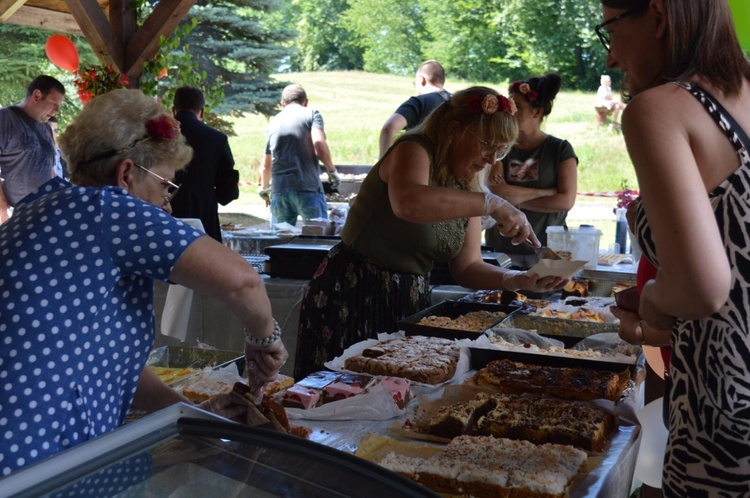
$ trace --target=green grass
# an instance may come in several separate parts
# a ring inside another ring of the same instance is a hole
[[[378,155],[378,140],[382,124],[406,98],[414,94],[413,78],[356,71],[344,72],[307,72],[275,75],[276,80],[301,84],[307,92],[310,107],[320,110],[324,120],[328,144],[335,164],[374,164]],[[611,133],[605,128],[597,126],[593,107],[595,92],[563,92],[556,98],[552,112],[544,124],[545,131],[571,142],[579,158],[578,191],[609,191],[619,189],[624,180],[629,187],[636,187],[636,181],[621,135]],[[242,181],[257,183],[259,166],[263,155],[268,119],[257,115],[248,115],[243,118],[233,120],[237,136],[229,138]],[[447,89],[453,91],[479,84],[491,86],[506,94],[507,83],[498,84],[449,80],[445,83]]]

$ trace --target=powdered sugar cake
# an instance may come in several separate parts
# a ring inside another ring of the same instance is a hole
[[[439,384],[451,379],[455,372],[459,357],[459,347],[452,340],[435,337],[412,336],[382,341],[373,346],[366,348],[361,355],[357,355],[347,358],[344,363],[344,369],[381,376],[392,376],[405,378],[415,382],[430,384]]]
[[[416,481],[435,491],[448,494],[476,496],[554,498],[565,498],[582,475],[587,457],[586,453],[571,447],[551,444],[536,445],[525,441],[517,441],[487,437],[461,436],[450,442],[442,452],[428,458],[413,457],[390,453],[379,462],[382,466]]]

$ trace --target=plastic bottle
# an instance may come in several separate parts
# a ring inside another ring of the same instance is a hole
[[[618,208],[616,211],[616,228],[615,241],[619,246],[619,253],[626,253],[627,248],[628,234],[628,226],[625,214],[626,214],[626,208]]]

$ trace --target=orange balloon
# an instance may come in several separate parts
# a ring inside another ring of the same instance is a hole
[[[74,43],[70,39],[63,35],[52,35],[47,40],[45,46],[45,51],[48,58],[55,65],[64,70],[75,72],[79,66],[79,55]]]

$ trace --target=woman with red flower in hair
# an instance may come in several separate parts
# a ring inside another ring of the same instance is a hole
[[[501,198],[482,189],[479,176],[487,167],[504,157],[517,137],[514,102],[487,87],[473,87],[456,93],[433,111],[423,123],[400,136],[368,173],[351,208],[341,235],[343,241],[330,251],[308,286],[302,305],[295,363],[295,379],[323,368],[323,363],[341,354],[345,348],[360,341],[376,337],[378,333],[398,331],[397,320],[430,306],[429,274],[434,262],[449,262],[452,275],[459,284],[472,289],[525,289],[541,292],[562,288],[567,281],[557,277],[540,278],[536,275],[504,269],[484,262],[481,255],[481,218],[485,215],[497,221],[498,229],[517,244],[527,240],[538,246],[538,242],[523,213]]]
[[[546,246],[546,230],[548,226],[564,226],[567,213],[574,205],[577,189],[577,172],[578,158],[569,142],[547,134],[541,130],[542,121],[551,113],[553,102],[562,84],[560,76],[551,73],[544,76],[513,82],[509,89],[509,98],[515,103],[518,110],[516,117],[519,128],[518,140],[506,157],[491,166],[486,183],[490,191],[504,198],[523,211],[542,244]],[[486,242],[497,251],[513,255],[532,255],[534,251],[526,245],[518,245],[493,228],[486,231]],[[522,266],[533,264],[533,258],[528,261],[519,256],[516,262]]]
[[[3,386],[0,402],[3,435],[0,439],[0,477],[121,426],[131,406],[150,412],[187,399],[164,384],[145,364],[154,342],[153,283],[155,279],[182,284],[223,301],[246,326],[245,357],[257,366],[256,378],[272,380],[288,356],[280,338],[262,280],[241,256],[199,231],[171,216],[170,199],[178,187],[172,182],[175,171],[184,168],[193,155],[173,117],[163,105],[139,91],[119,89],[100,95],[88,103],[60,137],[59,145],[70,169],[72,185],[56,177],[16,204],[14,216],[0,227],[0,250],[3,256],[0,285],[4,292],[0,305],[0,376]],[[245,415],[229,394],[209,399],[200,406],[231,418]]]

